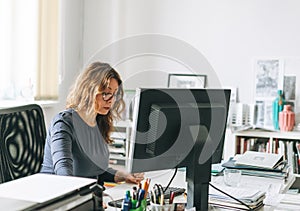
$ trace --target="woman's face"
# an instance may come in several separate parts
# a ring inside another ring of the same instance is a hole
[[[96,112],[99,114],[104,115],[108,114],[116,99],[116,96],[118,89],[119,86],[117,80],[113,78],[111,78],[109,82],[109,83],[108,87],[104,90],[100,92],[96,95],[96,104],[97,104],[96,108]]]

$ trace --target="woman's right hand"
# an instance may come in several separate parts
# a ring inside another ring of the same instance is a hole
[[[144,180],[144,173],[136,173],[132,174],[128,174],[128,175],[125,180],[127,183],[131,183],[138,184],[143,180]]]

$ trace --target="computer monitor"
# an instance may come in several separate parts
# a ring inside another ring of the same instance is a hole
[[[133,121],[131,137],[129,145],[129,154],[127,166],[130,172],[144,172],[156,170],[170,169],[178,167],[186,167],[187,193],[188,191],[187,204],[188,207],[196,207],[197,210],[207,210],[208,206],[208,185],[210,181],[211,169],[211,164],[221,162],[223,149],[230,96],[230,90],[220,89],[184,89],[164,88],[160,89],[148,88],[137,88],[134,100]]]

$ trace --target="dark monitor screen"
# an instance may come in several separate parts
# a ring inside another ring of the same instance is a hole
[[[228,106],[229,102],[230,90],[216,89],[170,89],[138,89],[135,98],[133,118],[133,125],[130,143],[128,168],[132,172],[148,171],[155,170],[168,169],[182,166],[186,166],[187,159],[196,142],[202,143],[203,148],[199,158],[199,163],[204,163],[207,159],[211,158],[213,163],[219,163],[222,158],[226,126]]]
[[[146,88],[138,88],[136,92],[134,103],[132,132],[129,147],[128,168],[129,172],[144,172],[157,170],[170,169],[178,167],[186,167],[186,179],[188,183],[188,199],[187,203],[188,207],[196,207],[197,210],[206,210],[208,206],[208,184],[210,180],[211,164],[220,162],[222,157],[226,126],[230,96],[230,90],[220,89],[178,89],[166,88],[160,89]]]

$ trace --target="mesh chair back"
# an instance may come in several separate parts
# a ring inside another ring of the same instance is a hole
[[[43,160],[43,156],[46,134],[44,118],[43,112],[40,106],[35,104],[28,105],[4,109],[0,109],[0,183],[2,183],[23,177],[34,174],[40,171],[41,165]]]

